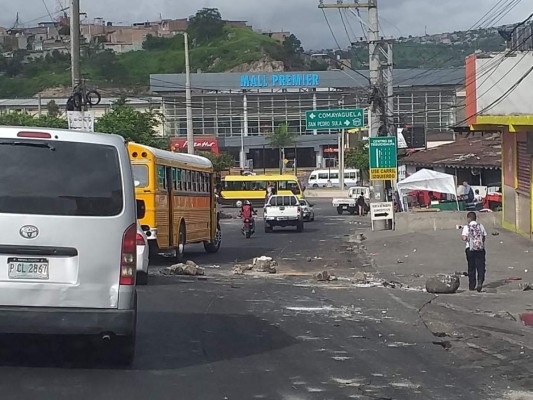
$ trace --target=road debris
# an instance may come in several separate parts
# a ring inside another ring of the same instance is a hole
[[[403,284],[399,282],[395,281],[383,281],[382,285],[385,287],[394,289],[397,288],[402,288],[403,286]]]
[[[337,280],[337,277],[336,276],[331,274],[326,270],[323,271],[318,273],[314,275],[314,277],[317,281],[322,282],[333,281]]]
[[[460,280],[458,276],[454,274],[440,274],[429,278],[426,282],[426,289],[428,293],[442,293],[440,294],[449,293],[455,293],[460,285]]]
[[[164,269],[162,273],[166,275],[178,275],[197,276],[201,276],[205,275],[204,269],[199,267],[192,261],[187,261],[185,264],[181,263],[170,266]]]
[[[354,283],[359,284],[368,284],[368,279],[366,273],[361,271],[357,271],[359,272],[356,272],[353,278]]]
[[[275,274],[277,271],[275,267],[279,264],[270,257],[264,256],[260,256],[262,257],[257,257],[253,259],[253,267],[254,271],[259,272],[263,272],[268,273]]]
[[[395,261],[399,264],[404,263],[404,261],[400,259],[398,259]]]
[[[533,285],[529,282],[524,282],[519,285],[522,290],[524,291],[528,291],[533,290]]]
[[[246,265],[239,264],[235,264],[232,270],[233,274],[236,275],[244,275],[245,272],[253,269],[253,265],[250,264]]]

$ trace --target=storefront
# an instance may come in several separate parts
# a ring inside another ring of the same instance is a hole
[[[467,94],[466,105],[469,123],[472,129],[498,129],[502,136],[502,186],[503,202],[502,225],[506,228],[530,238],[533,237],[533,202],[532,184],[533,128],[533,95],[531,91],[533,80],[530,69],[533,64],[533,53],[529,52],[519,57],[505,53],[496,54],[491,58],[479,58],[475,55],[467,58],[466,69]]]
[[[309,110],[344,108],[368,108],[368,71],[339,70],[314,72],[224,73],[197,73],[191,75],[193,131],[196,138],[204,136],[217,137],[219,150],[230,152],[238,160],[242,148],[246,155],[246,160],[256,168],[276,168],[279,164],[279,150],[270,146],[269,136],[285,123],[296,138],[295,143],[286,149],[286,154],[292,152],[298,166],[305,168],[325,167],[337,162],[337,153],[331,150],[337,147],[339,132],[335,130],[306,130],[305,112]],[[395,117],[398,123],[425,124],[429,135],[433,132],[451,131],[450,127],[457,119],[457,113],[461,111],[460,93],[464,82],[464,69],[449,69],[432,73],[430,81],[420,76],[423,71],[411,70],[395,70],[397,85],[394,97]],[[151,75],[151,91],[162,96],[162,111],[164,115],[164,131],[166,136],[185,138],[186,130],[185,74]]]

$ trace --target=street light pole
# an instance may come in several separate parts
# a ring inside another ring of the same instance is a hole
[[[71,61],[72,89],[74,90],[75,86],[81,82],[80,65],[80,0],[72,0],[70,9],[71,13],[70,18],[70,30],[71,52]]]
[[[192,108],[191,83],[190,78],[190,68],[189,53],[188,36],[187,32],[183,32],[184,38],[185,60],[185,65],[186,83],[185,87],[186,93],[186,109],[187,131],[187,148],[189,154],[194,154],[194,135],[193,131]]]

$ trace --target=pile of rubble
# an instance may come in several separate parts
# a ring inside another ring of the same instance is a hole
[[[203,268],[201,268],[194,262],[189,260],[185,263],[181,263],[170,266],[163,269],[161,273],[164,275],[177,275],[198,276],[204,276],[205,272]]]
[[[252,271],[263,273],[276,274],[277,270],[276,268],[279,264],[270,257],[262,256],[254,258],[252,264],[236,264],[233,269],[233,274],[238,275],[243,275],[247,271]]]

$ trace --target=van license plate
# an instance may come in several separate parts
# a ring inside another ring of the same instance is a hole
[[[49,280],[49,264],[48,259],[42,258],[8,258],[8,275],[9,279],[26,279]]]

